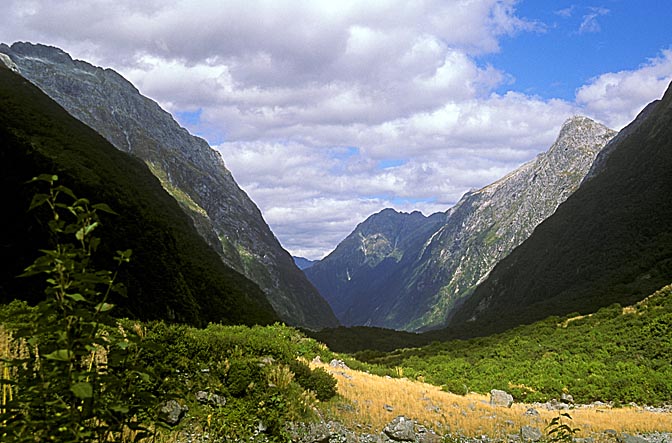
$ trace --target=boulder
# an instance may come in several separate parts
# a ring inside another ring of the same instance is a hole
[[[541,440],[542,434],[538,428],[530,426],[523,426],[520,433],[523,441],[528,442],[536,442]]]
[[[196,400],[201,404],[208,404],[215,407],[222,407],[226,405],[226,398],[223,396],[205,391],[198,391],[196,394]]]
[[[414,421],[403,416],[398,416],[391,422],[384,427],[383,433],[393,440],[398,441],[415,441],[415,423]]]
[[[562,394],[561,395],[561,401],[568,404],[574,404],[574,400],[572,395],[564,393]]]
[[[168,400],[161,408],[159,412],[159,416],[160,420],[172,426],[177,425],[181,420],[189,409],[186,405],[182,406],[175,400]]]
[[[349,369],[349,368],[344,362],[344,361],[336,359],[332,359],[330,363],[330,367],[342,369]]]
[[[490,391],[490,405],[502,407],[510,407],[513,403],[513,399],[512,395],[506,392],[501,390],[494,389]]]
[[[649,440],[639,436],[626,434],[627,433],[624,433],[617,437],[617,441],[620,443],[649,443]]]

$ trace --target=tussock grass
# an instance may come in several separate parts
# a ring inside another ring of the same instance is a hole
[[[519,433],[522,426],[533,426],[543,430],[559,412],[537,407],[538,416],[526,415],[526,411],[534,405],[516,403],[510,408],[490,406],[489,396],[472,393],[462,396],[443,391],[438,387],[417,381],[383,377],[346,369],[334,368],[319,364],[334,375],[338,381],[338,392],[342,398],[325,405],[325,412],[329,419],[339,421],[354,431],[377,433],[396,416],[401,415],[411,418],[440,434],[450,433],[471,436],[487,435],[491,437],[506,437],[506,435]],[[586,437],[609,429],[630,434],[672,430],[672,414],[655,413],[631,407],[612,409],[606,406],[599,408],[579,408],[568,411],[572,417],[571,426],[580,428],[579,436]],[[393,411],[385,410],[388,405]]]

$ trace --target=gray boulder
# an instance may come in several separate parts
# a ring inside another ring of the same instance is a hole
[[[175,400],[169,400],[161,407],[159,415],[160,420],[172,426],[177,425],[188,411],[189,409],[186,405],[182,406]]]
[[[528,442],[536,442],[541,440],[542,434],[538,428],[530,426],[523,426],[521,429],[521,437],[523,441]]]
[[[384,427],[383,433],[393,440],[398,441],[415,441],[415,423],[414,421],[403,416],[398,416],[391,422]]]
[[[501,390],[494,389],[490,391],[490,405],[502,407],[510,407],[513,403],[513,399],[512,395],[506,392]]]

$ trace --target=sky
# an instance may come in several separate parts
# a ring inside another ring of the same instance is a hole
[[[491,183],[550,147],[565,120],[575,114],[585,115],[617,130],[628,124],[647,103],[661,97],[672,80],[672,5],[669,0],[408,0],[79,0],[5,0],[0,20],[0,42],[30,41],[59,47],[78,59],[116,70],[173,115],[189,131],[206,139],[221,155],[237,182],[252,197],[283,246],[294,255],[322,259],[366,217],[389,206],[404,212],[419,210],[426,215],[451,208],[465,192]]]

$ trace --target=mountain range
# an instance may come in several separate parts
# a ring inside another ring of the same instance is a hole
[[[293,325],[317,329],[339,324],[330,307],[294,263],[289,253],[284,250],[264,220],[257,206],[237,184],[218,153],[203,140],[190,134],[156,103],[143,95],[129,82],[113,70],[96,67],[83,61],[75,60],[59,48],[20,42],[9,46],[0,44],[0,52],[8,57],[21,75],[36,85],[72,115],[98,132],[118,149],[142,160],[189,216],[200,234],[226,265],[245,275],[263,290],[268,300],[283,321]]]
[[[330,304],[342,324],[348,326],[363,325],[413,331],[438,328],[447,325],[454,310],[487,276],[495,264],[531,235],[536,226],[554,212],[560,203],[576,190],[599,152],[616,133],[608,128],[585,117],[575,116],[566,121],[553,145],[548,150],[491,185],[468,193],[450,210],[427,217],[418,212],[407,214],[388,209],[373,215],[358,226],[331,254],[304,271]]]
[[[501,331],[516,325],[536,321],[551,315],[561,315],[577,312],[584,314],[614,303],[630,305],[672,281],[672,168],[672,84],[662,98],[650,104],[602,150],[581,186],[547,219],[538,226],[532,236],[496,265],[489,276],[455,313],[451,323],[451,328],[481,335]]]
[[[140,318],[160,318],[196,324],[210,322],[265,324],[279,320],[313,330],[327,328],[316,336],[328,344],[342,337],[365,346],[415,345],[438,339],[486,335],[555,315],[592,312],[615,303],[632,304],[672,280],[672,201],[668,198],[672,190],[672,90],[644,109],[633,123],[617,133],[583,116],[569,119],[548,151],[487,187],[467,193],[452,209],[428,216],[386,209],[362,222],[330,255],[315,263],[292,258],[280,245],[250,198],[239,188],[219,155],[203,140],[188,133],[171,116],[117,73],[75,60],[58,48],[17,42],[11,46],[0,45],[0,163],[5,215],[0,243],[4,266],[0,271],[0,300],[37,297],[39,284],[35,280],[15,278],[51,240],[39,213],[25,212],[35,188],[25,184],[32,176],[47,172],[56,174],[79,195],[111,205],[121,215],[103,218],[101,256],[109,256],[117,249],[134,248],[134,261],[119,276],[129,288],[128,299],[115,300],[125,314]],[[334,328],[340,321],[347,326],[365,325],[375,328]],[[111,262],[102,258],[97,264],[108,268]]]

